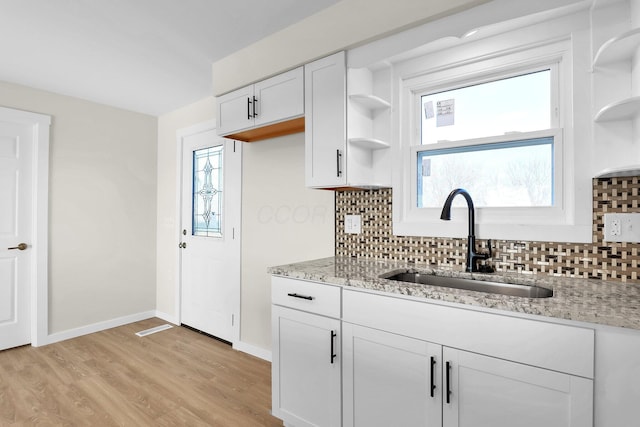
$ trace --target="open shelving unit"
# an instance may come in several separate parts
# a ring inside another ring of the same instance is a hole
[[[640,164],[640,155],[636,142],[640,137],[640,133],[633,125],[640,122],[640,67],[638,63],[640,48],[640,15],[640,0],[594,0],[591,9],[592,72],[594,138],[596,153],[594,158],[596,171],[601,168],[596,177],[622,176],[616,174],[639,170],[636,166],[626,166],[631,163]]]
[[[390,143],[391,112],[392,106],[388,100],[391,94],[390,77],[390,67],[374,68],[362,67],[364,68],[347,68],[347,102],[348,106],[347,123],[348,161],[350,174],[356,182],[368,183],[362,187],[378,188],[391,186],[390,161],[391,156]]]

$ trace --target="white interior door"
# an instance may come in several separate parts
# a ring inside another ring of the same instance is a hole
[[[241,172],[241,144],[217,136],[215,128],[183,137],[182,141],[181,242],[181,323],[230,342],[238,341],[239,334],[240,280]]]
[[[30,298],[32,251],[31,251],[33,212],[33,167],[34,163],[33,126],[0,120],[0,332],[0,350],[31,343],[30,314]]]

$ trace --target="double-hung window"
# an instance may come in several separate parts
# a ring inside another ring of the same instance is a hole
[[[483,52],[477,57],[446,63],[446,53],[410,61],[395,68],[399,76],[398,93],[400,107],[396,117],[400,132],[399,148],[396,152],[400,169],[394,176],[394,234],[445,237],[466,237],[466,204],[463,198],[455,198],[453,221],[440,221],[440,210],[450,191],[462,187],[472,195],[476,209],[476,232],[482,238],[559,241],[586,241],[589,237],[588,211],[584,216],[584,224],[576,226],[574,142],[565,140],[567,133],[566,123],[572,123],[571,81],[572,77],[570,42],[562,41],[536,44],[526,50],[520,46],[496,52]]]
[[[477,207],[550,207],[554,205],[554,147],[557,124],[555,89],[557,69],[555,63],[545,66],[462,86],[444,90],[426,91],[415,98],[421,115],[420,125],[420,145],[416,150],[417,173],[416,180],[417,193],[416,202],[418,208],[439,207],[453,188],[464,188],[470,192]]]

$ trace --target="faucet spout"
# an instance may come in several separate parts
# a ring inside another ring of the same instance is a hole
[[[468,209],[469,236],[475,236],[475,211],[473,201],[469,193],[465,189],[459,188],[453,190],[448,196],[443,207],[441,215],[442,220],[451,220],[451,209],[454,198],[458,195],[462,195],[465,199],[467,203]]]
[[[448,196],[444,204],[440,218],[443,220],[451,220],[451,208],[453,200],[457,195],[462,195],[466,200],[468,208],[468,237],[467,248],[466,271],[469,272],[477,272],[478,270],[476,263],[477,260],[484,259],[488,259],[492,256],[491,251],[491,241],[489,240],[489,253],[480,253],[476,252],[475,237],[475,210],[472,198],[466,189],[458,188],[452,191]]]

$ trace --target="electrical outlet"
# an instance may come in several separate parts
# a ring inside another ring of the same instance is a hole
[[[345,215],[345,233],[352,234],[357,234],[361,233],[361,215]]]
[[[609,242],[640,242],[640,213],[613,213],[604,215],[604,241]]]
[[[620,220],[618,219],[612,219],[610,222],[610,235],[613,236],[620,236],[621,234],[621,227]]]

